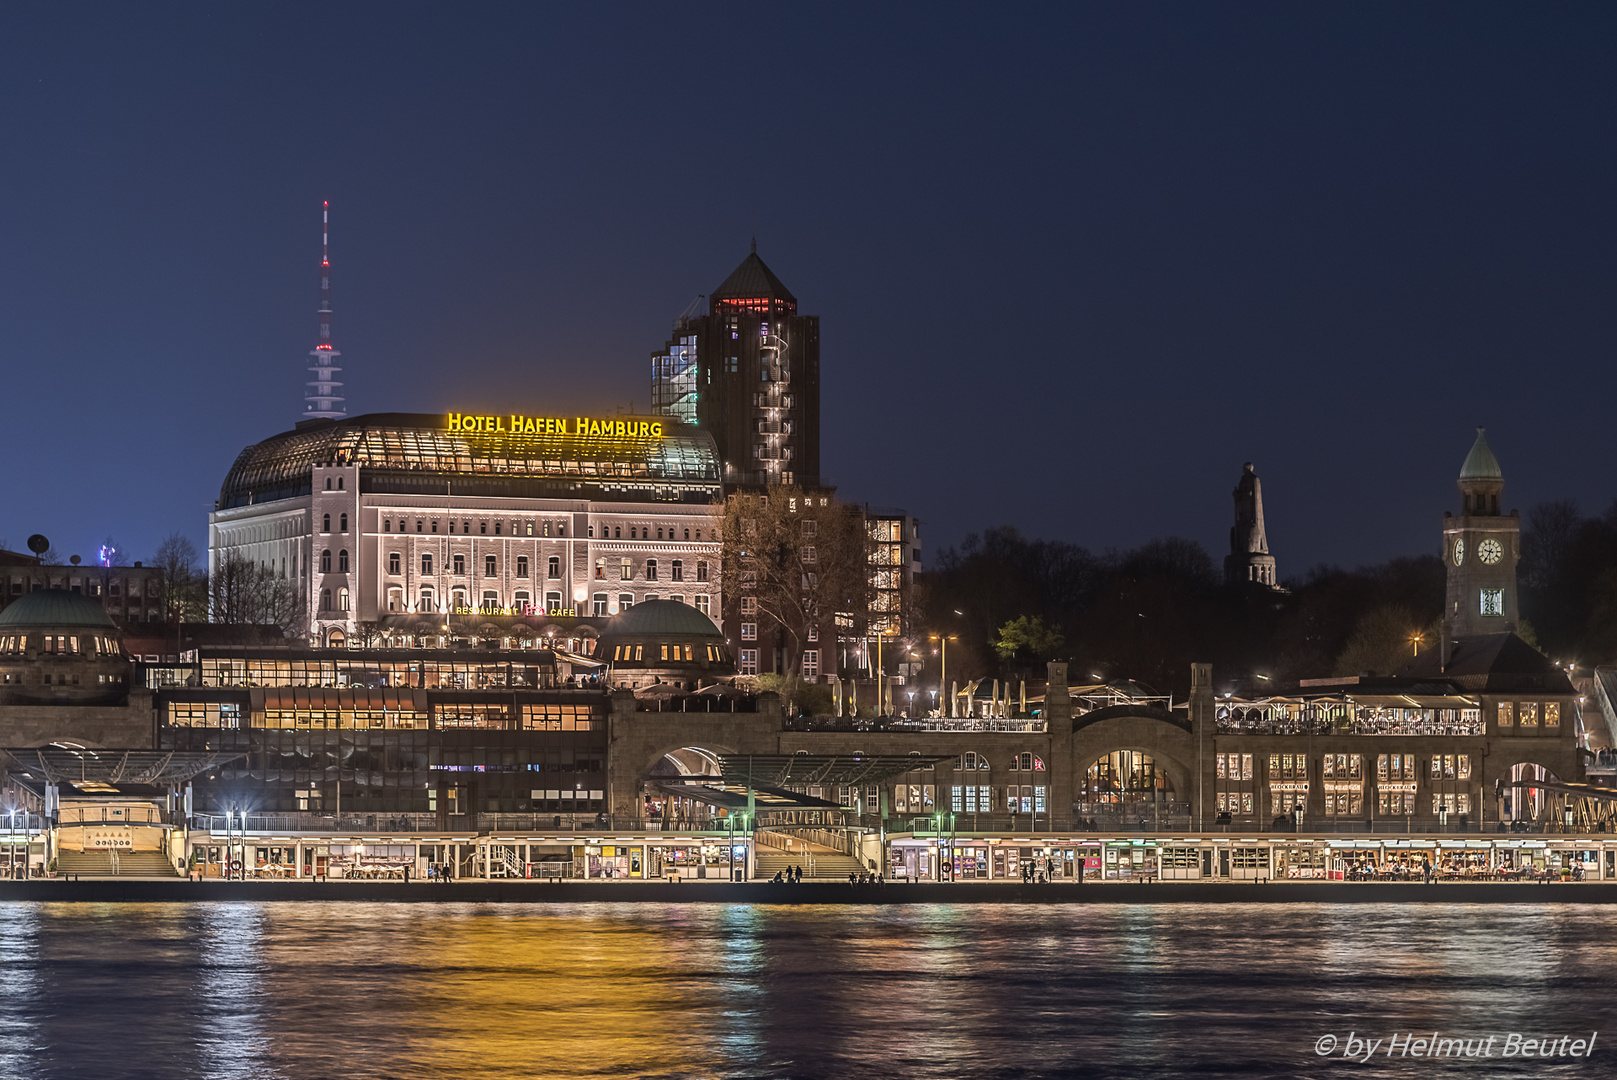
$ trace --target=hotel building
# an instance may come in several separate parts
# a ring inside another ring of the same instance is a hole
[[[233,556],[264,568],[295,592],[310,645],[339,646],[403,638],[434,645],[471,638],[513,645],[530,639],[572,640],[574,649],[587,652],[598,621],[646,599],[676,599],[719,621],[722,610],[715,524],[721,490],[720,463],[712,434],[662,417],[597,419],[454,414],[379,414],[310,420],[244,450],[230,470],[209,520],[209,571]]]

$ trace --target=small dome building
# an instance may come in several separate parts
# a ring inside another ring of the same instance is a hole
[[[607,664],[608,680],[612,686],[637,690],[660,683],[671,685],[675,690],[691,691],[736,676],[735,664],[721,632],[708,616],[683,602],[658,599],[636,604],[612,618],[602,633],[596,657]]]
[[[22,595],[0,611],[0,705],[116,705],[128,696],[131,667],[124,652],[121,631],[99,603],[89,597],[61,590],[39,590]]]

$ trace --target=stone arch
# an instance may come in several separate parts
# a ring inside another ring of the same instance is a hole
[[[1552,796],[1551,789],[1534,785],[1532,781],[1559,783],[1561,779],[1552,769],[1536,760],[1521,760],[1503,767],[1499,775],[1497,815],[1501,822],[1532,822],[1544,820],[1551,808]]]

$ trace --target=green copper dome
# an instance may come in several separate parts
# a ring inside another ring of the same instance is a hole
[[[657,599],[644,601],[615,616],[603,631],[603,640],[630,637],[659,637],[667,635],[700,635],[722,640],[722,634],[710,618],[689,605],[678,601]]]
[[[83,595],[56,589],[33,591],[20,596],[0,611],[0,627],[92,627],[116,630],[116,625],[99,603]]]
[[[1476,440],[1465,460],[1459,476],[1460,481],[1473,480],[1503,480],[1502,471],[1485,438],[1485,428],[1478,426]]]

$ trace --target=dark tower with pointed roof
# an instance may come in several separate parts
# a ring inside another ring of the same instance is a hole
[[[652,402],[654,410],[711,431],[725,468],[726,487],[752,487],[791,482],[808,488],[820,486],[819,406],[819,318],[798,314],[798,300],[758,256],[755,242],[749,255],[708,297],[708,314],[677,319],[670,341],[652,356]]]
[[[1455,641],[1514,630],[1518,623],[1516,569],[1519,552],[1520,521],[1518,512],[1502,513],[1500,503],[1504,480],[1501,468],[1486,441],[1482,427],[1463,464],[1457,481],[1463,505],[1459,517],[1444,512],[1444,558],[1447,574],[1446,604],[1444,626],[1446,648]]]

